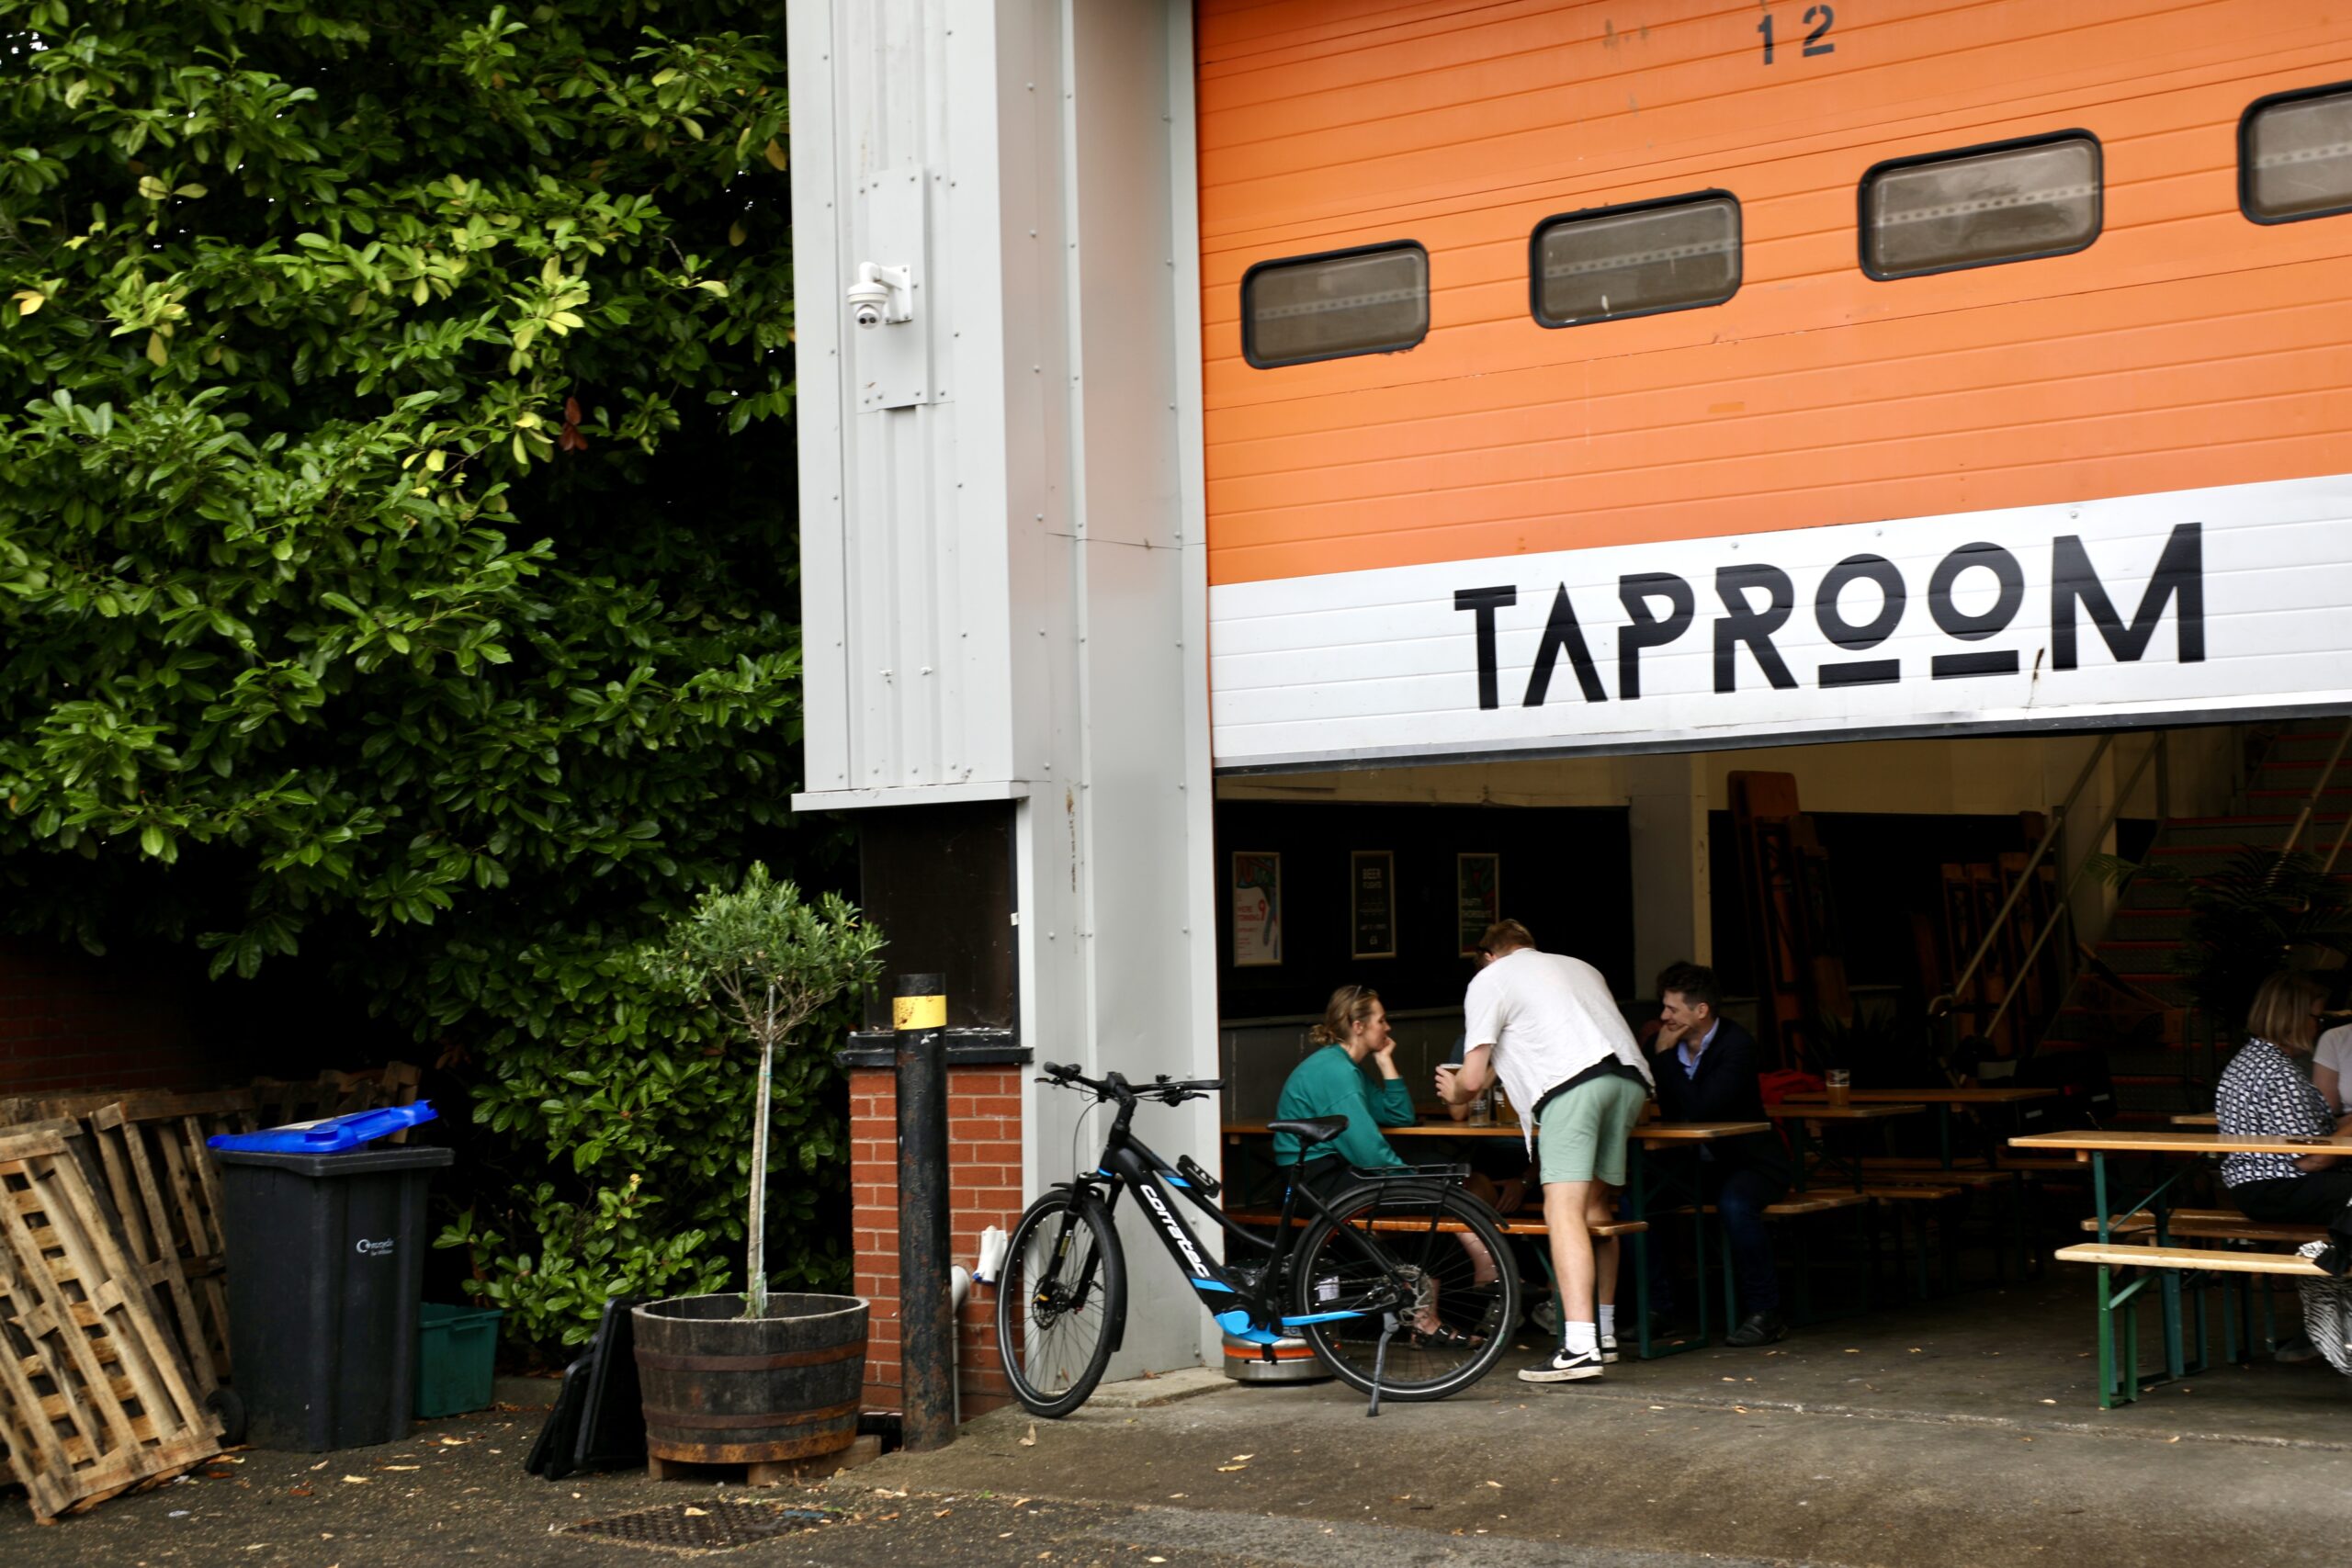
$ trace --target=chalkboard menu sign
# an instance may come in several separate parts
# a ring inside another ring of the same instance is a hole
[[[1396,955],[1395,920],[1394,853],[1387,851],[1351,851],[1351,956],[1356,959],[1392,958]]]

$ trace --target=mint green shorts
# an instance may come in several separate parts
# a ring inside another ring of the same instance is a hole
[[[1535,1139],[1542,1183],[1598,1180],[1612,1186],[1623,1186],[1627,1179],[1626,1150],[1628,1138],[1648,1097],[1640,1084],[1614,1073],[1593,1078],[1554,1099],[1544,1109]]]

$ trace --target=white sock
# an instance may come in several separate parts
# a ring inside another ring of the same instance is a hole
[[[1615,1336],[1615,1322],[1616,1309],[1614,1303],[1604,1303],[1598,1307],[1598,1332],[1601,1339],[1613,1339]]]
[[[1567,1322],[1564,1324],[1565,1347],[1569,1354],[1588,1354],[1596,1350],[1596,1325],[1589,1322]]]

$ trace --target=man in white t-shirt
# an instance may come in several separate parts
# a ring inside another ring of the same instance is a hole
[[[1478,948],[1482,966],[1465,993],[1465,1049],[1463,1064],[1438,1069],[1437,1092],[1450,1105],[1464,1103],[1498,1077],[1514,1105],[1524,1108],[1530,1147],[1539,1165],[1555,1272],[1562,1292],[1563,1345],[1553,1356],[1521,1371],[1523,1382],[1565,1382],[1596,1378],[1615,1356],[1613,1310],[1620,1250],[1614,1236],[1595,1240],[1589,1227],[1613,1216],[1613,1193],[1626,1179],[1626,1140],[1654,1087],[1647,1064],[1600,971],[1579,959],[1538,951],[1524,925],[1503,919],[1487,928]]]

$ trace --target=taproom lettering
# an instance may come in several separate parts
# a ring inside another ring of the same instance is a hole
[[[1910,661],[1879,652],[1913,613],[1914,587],[1893,560],[1871,552],[1845,556],[1809,584],[1765,562],[1724,565],[1713,573],[1709,622],[1714,693],[1733,694],[1747,681],[1782,691],[1805,683],[1833,688],[2014,675],[2021,671],[2021,649],[1998,645],[2026,603],[2030,577],[2019,555],[1994,542],[1959,545],[1935,563],[1924,584],[1924,615],[1954,647]],[[2173,526],[2128,619],[2079,535],[2060,535],[2050,543],[2044,577],[2049,606],[2047,668],[2063,673],[2079,667],[2086,620],[2117,663],[2137,663],[2149,654],[2163,619],[2174,621],[2173,657],[2185,665],[2205,659],[2205,604],[2201,524]],[[1644,657],[1690,637],[1701,617],[1699,584],[1676,573],[1651,571],[1619,575],[1613,660],[1614,695],[1623,703],[1641,699]],[[1520,705],[1535,708],[1546,703],[1563,662],[1584,703],[1606,703],[1610,689],[1565,581],[1552,596]],[[1472,617],[1479,708],[1495,709],[1503,704],[1497,628],[1520,602],[1516,585],[1456,590],[1453,608]],[[1789,622],[1802,612],[1839,655],[1800,669],[1783,650]],[[1849,614],[1874,597],[1877,608],[1860,620]]]

